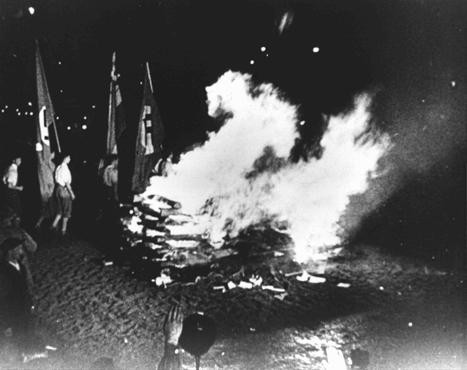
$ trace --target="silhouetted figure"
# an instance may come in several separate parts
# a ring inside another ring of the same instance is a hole
[[[28,285],[33,284],[25,265],[25,253],[23,247],[23,240],[15,238],[7,238],[0,247],[0,333],[4,336],[22,353],[26,352],[32,338],[31,326],[32,316],[32,287]]]
[[[113,156],[111,162],[109,165],[105,167],[102,177],[103,184],[106,189],[106,199],[113,202],[118,203],[119,199],[118,194],[118,158],[115,156]]]
[[[183,330],[181,334],[179,343],[182,348],[194,356],[196,360],[196,369],[199,369],[200,365],[200,357],[208,351],[215,341],[217,333],[216,326],[212,319],[202,314],[197,313],[189,316],[183,321]]]

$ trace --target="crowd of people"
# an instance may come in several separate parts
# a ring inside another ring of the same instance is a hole
[[[53,218],[52,228],[57,230],[60,225],[60,231],[63,236],[67,233],[68,220],[70,219],[72,212],[72,205],[75,195],[72,186],[72,177],[71,172],[68,166],[71,160],[71,155],[65,154],[60,159],[59,165],[53,169],[54,179],[54,188],[49,198],[42,201],[41,213],[39,219],[37,220],[36,227],[40,227],[46,219]],[[21,157],[15,157],[12,161],[4,173],[3,178],[3,191],[2,208],[4,212],[8,212],[21,221],[23,210],[21,193],[24,189],[24,185],[19,185],[19,167],[22,162]]]
[[[44,223],[50,221],[50,228],[62,235],[67,235],[69,221],[72,215],[73,205],[76,196],[72,186],[72,174],[69,167],[72,157],[68,154],[62,154],[56,167],[53,154],[50,164],[53,175],[53,184],[48,197],[43,197],[39,216],[35,224],[35,228],[38,229],[42,227]],[[24,185],[20,183],[19,171],[22,161],[21,157],[14,157],[5,170],[2,179],[2,184],[1,209],[13,213],[20,221],[23,213],[22,198],[21,194],[24,190]],[[119,200],[118,189],[118,159],[115,155],[102,159],[98,169],[98,174],[102,191],[102,198],[104,202],[108,202],[116,204]]]
[[[34,290],[33,275],[29,261],[38,248],[38,244],[21,225],[23,213],[22,196],[24,189],[19,173],[22,161],[20,157],[15,157],[4,170],[2,181],[2,196],[0,200],[0,368],[4,362],[11,364],[34,361],[48,356],[42,341],[35,333]],[[50,197],[42,201],[40,214],[35,225],[36,230],[40,228],[48,222],[52,231],[65,235],[68,231],[68,224],[72,215],[73,203],[76,197],[72,184],[72,174],[69,167],[71,155],[65,154],[58,158],[57,166],[51,161],[54,184],[50,191]],[[182,369],[179,349],[179,340],[183,328],[187,333],[190,328],[184,328],[183,315],[179,306],[173,306],[168,313],[164,325],[165,346],[162,359],[157,368],[161,370]],[[102,160],[97,172],[100,180],[103,201],[109,204],[117,204],[119,200],[118,191],[118,160],[116,155]],[[92,364],[91,369],[116,369],[112,359],[100,358]],[[200,323],[192,330],[195,334],[199,331]]]

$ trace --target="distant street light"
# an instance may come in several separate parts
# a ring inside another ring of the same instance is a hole
[[[28,8],[28,11],[30,15],[34,15],[35,13],[35,11],[34,6],[33,8],[32,6]]]

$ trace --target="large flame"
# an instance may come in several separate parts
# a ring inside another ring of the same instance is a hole
[[[278,90],[270,84],[254,86],[249,75],[228,71],[214,84],[206,89],[208,98],[208,111],[211,116],[228,117],[217,133],[212,133],[203,145],[183,155],[178,164],[174,165],[167,177],[152,177],[150,186],[143,196],[147,204],[152,205],[149,195],[156,194],[179,201],[185,213],[198,214],[202,227],[209,232],[211,240],[218,241],[226,235],[235,236],[246,227],[267,221],[285,223],[296,247],[296,258],[300,261],[317,257],[322,249],[339,243],[337,222],[345,209],[350,195],[366,191],[369,176],[376,174],[378,160],[389,146],[388,136],[376,134],[369,129],[370,116],[368,110],[370,99],[366,96],[359,97],[356,101],[354,110],[349,114],[330,118],[328,128],[320,142],[324,150],[320,159],[290,163],[287,159],[297,137],[296,124],[297,115],[296,108],[282,98]],[[276,163],[259,171],[253,171],[258,160],[268,156],[276,159],[265,163]]]

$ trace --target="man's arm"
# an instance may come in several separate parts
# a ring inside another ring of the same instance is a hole
[[[21,191],[23,191],[24,187],[21,185],[13,185],[13,182],[12,182],[8,180],[6,182],[7,187],[10,189]]]
[[[75,198],[75,195],[71,187],[71,184],[66,183],[68,184],[65,185],[67,189],[71,196],[72,200],[76,199]]]
[[[180,352],[178,348],[178,341],[182,331],[183,325],[183,315],[180,306],[172,306],[166,318],[164,326],[164,331],[165,341],[164,354],[158,366],[158,370],[178,370],[182,369],[181,363]]]
[[[24,245],[27,251],[27,252],[32,253],[36,252],[38,247],[36,241],[24,230],[22,230],[22,233],[24,241]]]

